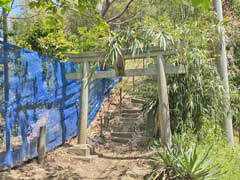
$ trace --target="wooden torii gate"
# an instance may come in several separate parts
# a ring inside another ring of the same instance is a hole
[[[164,145],[169,146],[171,145],[171,135],[170,122],[169,107],[167,87],[166,74],[186,74],[186,68],[182,65],[176,66],[172,64],[165,64],[164,57],[168,55],[172,55],[176,52],[162,51],[158,48],[154,47],[147,51],[141,52],[133,57],[129,51],[123,52],[123,60],[129,60],[147,58],[152,58],[156,60],[156,64],[147,68],[141,69],[129,69],[125,70],[125,76],[153,76],[153,75],[158,77],[158,88],[160,127],[160,135],[161,141]],[[94,62],[104,61],[106,53],[102,52],[96,53],[74,54],[66,54],[66,56],[74,62],[81,63],[82,67],[82,72],[78,73],[67,73],[67,79],[73,79],[82,80],[83,85],[81,91],[81,111],[80,118],[78,122],[79,133],[78,138],[78,144],[85,145],[87,140],[87,128],[88,112],[88,108],[89,74],[89,63]],[[105,78],[116,77],[115,70],[109,70],[107,71],[95,71],[91,77],[93,79]]]

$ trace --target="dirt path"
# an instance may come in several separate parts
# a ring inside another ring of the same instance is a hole
[[[111,141],[110,132],[109,128],[103,131],[105,138],[95,143],[96,152],[100,155],[98,158],[94,159],[89,162],[80,161],[76,155],[68,154],[68,149],[77,143],[75,138],[67,142],[62,146],[50,152],[48,152],[46,160],[41,166],[34,160],[24,164],[23,166],[10,170],[11,171],[0,172],[0,179],[3,180],[76,180],[81,179],[88,180],[92,179],[117,180],[137,180],[144,179],[144,176],[149,173],[150,169],[146,159],[151,153],[146,145],[145,147],[129,144],[125,144],[115,143]],[[108,116],[112,118],[109,122],[117,123],[119,112],[118,101],[117,99],[109,106],[107,99],[101,109],[103,110],[107,105],[108,111],[112,113]],[[100,128],[100,122],[99,118],[102,113],[100,111],[98,115],[89,127],[89,131],[90,139],[99,140]],[[114,92],[111,96],[115,96]],[[124,102],[127,103],[128,99]]]
[[[61,147],[49,153],[48,154],[46,162],[42,165],[37,164],[35,160],[25,164],[25,165],[7,172],[1,172],[0,179],[5,180],[50,180],[54,179],[59,180],[75,180],[82,179],[86,180],[95,179],[117,180],[118,179],[126,180],[137,179],[144,179],[144,177],[149,171],[148,165],[146,163],[144,157],[144,152],[131,152],[118,155],[111,153],[95,159],[90,162],[85,162],[78,160],[76,156],[70,155],[67,151],[68,147]]]

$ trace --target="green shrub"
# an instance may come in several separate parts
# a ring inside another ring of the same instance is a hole
[[[198,150],[198,148],[196,144],[189,147],[183,147],[178,144],[171,149],[160,149],[159,146],[153,148],[156,152],[154,156],[150,158],[153,160],[153,170],[148,179],[151,180],[169,179],[188,180],[203,180],[218,179],[223,176],[224,172],[221,172],[221,167],[218,163],[213,164],[213,159],[209,156],[212,147],[205,148],[203,151]]]

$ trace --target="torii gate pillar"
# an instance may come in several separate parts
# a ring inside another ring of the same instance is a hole
[[[81,97],[81,107],[80,118],[78,122],[78,144],[86,144],[87,142],[87,130],[88,112],[88,97],[89,85],[88,81],[89,75],[89,63],[88,61],[84,61],[82,64],[82,80]]]
[[[87,61],[85,61],[81,63],[82,67],[82,79],[81,98],[81,108],[80,117],[78,121],[78,144],[70,148],[69,148],[68,152],[78,156],[77,157],[78,160],[81,160],[89,162],[94,159],[98,157],[97,155],[91,155],[90,152],[90,148],[92,148],[88,145],[87,144],[87,132],[88,112],[88,105],[89,85],[89,62]]]
[[[171,131],[170,122],[169,105],[168,96],[167,83],[164,65],[164,59],[162,55],[158,55],[156,60],[156,64],[158,72],[157,79],[158,77],[158,90],[159,108],[159,114],[160,138],[162,142],[165,146],[171,147]]]

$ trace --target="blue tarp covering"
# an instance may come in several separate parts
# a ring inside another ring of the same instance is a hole
[[[56,58],[40,54],[40,53],[5,43],[0,42],[0,109],[1,111],[0,126],[5,128],[3,137],[0,141],[5,146],[4,150],[0,153],[0,167],[11,167],[37,155],[37,145],[36,141],[39,134],[39,129],[42,124],[46,123],[47,131],[47,151],[60,145],[66,140],[77,135],[77,121],[79,117],[81,82],[79,81],[66,79],[66,73],[71,72],[76,72],[79,68],[80,64],[75,64],[71,62],[62,62]],[[97,80],[90,83],[89,112],[88,124],[92,121],[100,107],[106,93],[110,91],[119,80],[119,78],[110,78]]]

